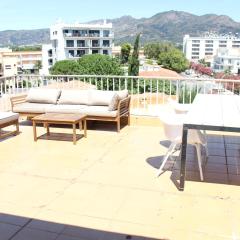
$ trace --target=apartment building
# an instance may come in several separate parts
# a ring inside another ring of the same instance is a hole
[[[240,48],[238,49],[219,49],[217,53],[214,58],[213,65],[213,69],[215,72],[219,72],[228,71],[232,73],[233,74],[240,74]]]
[[[35,67],[38,61],[42,61],[42,55],[41,51],[17,51],[13,52],[12,50],[8,48],[3,48],[5,49],[0,49],[0,75],[5,76],[12,76],[19,73],[35,73],[37,69]]]
[[[231,35],[227,35],[221,36],[213,34],[208,34],[208,35],[200,37],[190,37],[189,35],[185,35],[183,41],[183,51],[186,57],[189,61],[197,61],[201,59],[205,59],[205,61],[209,63],[212,66],[214,59],[220,49],[239,49],[240,47],[240,38],[236,36]]]
[[[112,23],[108,23],[107,24],[105,20],[102,24],[82,24],[78,23],[72,24],[67,24],[60,22],[50,27],[50,36],[51,44],[43,45],[42,49],[43,63],[43,74],[48,74],[48,69],[56,62],[60,60],[71,59],[77,59],[81,57],[86,54],[101,54],[112,55],[112,51],[114,35],[112,27]]]

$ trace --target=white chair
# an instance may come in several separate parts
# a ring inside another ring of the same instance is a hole
[[[166,138],[171,141],[170,147],[169,148],[157,173],[157,177],[158,176],[162,173],[162,170],[167,161],[170,156],[174,151],[178,145],[181,145],[182,138],[182,134],[183,122],[185,115],[183,114],[168,113],[166,114],[162,114],[159,116],[161,121],[163,125],[164,133]],[[201,149],[201,145],[206,146],[206,140],[204,136],[199,130],[194,130],[192,129],[188,131],[188,144],[194,145],[196,148],[198,163],[198,165],[200,173],[200,178],[203,182],[202,162]]]
[[[168,101],[168,103],[171,109],[173,109],[176,114],[187,114],[190,109],[191,109],[192,105],[193,104],[185,104],[179,103],[175,100],[174,100],[171,98],[169,98]],[[208,156],[207,139],[207,134],[205,130],[201,130],[201,132],[203,135],[205,139],[205,146],[206,158],[206,162],[207,164]]]

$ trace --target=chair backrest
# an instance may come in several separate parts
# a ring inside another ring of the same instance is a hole
[[[181,142],[182,133],[183,123],[184,116],[175,114],[175,113],[168,112],[166,113],[161,113],[159,116],[160,120],[162,123],[165,136],[168,140],[177,142]]]

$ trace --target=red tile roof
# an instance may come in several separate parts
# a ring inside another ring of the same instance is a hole
[[[145,77],[149,76],[150,77],[173,77],[182,78],[182,76],[176,72],[168,69],[162,68],[158,69],[160,70],[154,71],[141,71],[139,74],[139,76]]]

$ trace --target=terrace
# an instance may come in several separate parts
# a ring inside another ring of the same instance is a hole
[[[177,152],[167,164],[164,173],[157,179],[156,174],[168,146],[157,113],[169,107],[167,103],[168,98],[180,99],[184,102],[193,97],[193,89],[211,94],[238,92],[237,81],[178,79],[141,78],[94,76],[53,76],[49,77],[39,76],[19,76],[8,78],[1,78],[0,88],[2,93],[1,106],[4,110],[9,110],[9,96],[25,92],[31,87],[94,87],[102,89],[122,89],[127,88],[132,95],[131,112],[131,127],[123,123],[120,134],[115,132],[115,126],[108,123],[94,123],[89,125],[88,137],[79,139],[75,147],[71,141],[71,129],[64,127],[52,129],[54,133],[47,141],[44,128],[39,128],[40,140],[34,143],[31,122],[23,118],[20,125],[20,135],[0,141],[0,188],[1,192],[0,207],[0,239],[23,240],[53,239],[62,240],[104,239],[240,239],[240,209],[239,204],[240,195],[239,156],[240,141],[239,134],[208,132],[209,161],[204,168],[204,182],[200,181],[196,155],[193,148],[189,147],[187,155],[187,179],[184,193],[178,190],[180,161]],[[182,94],[182,89],[187,92]]]

